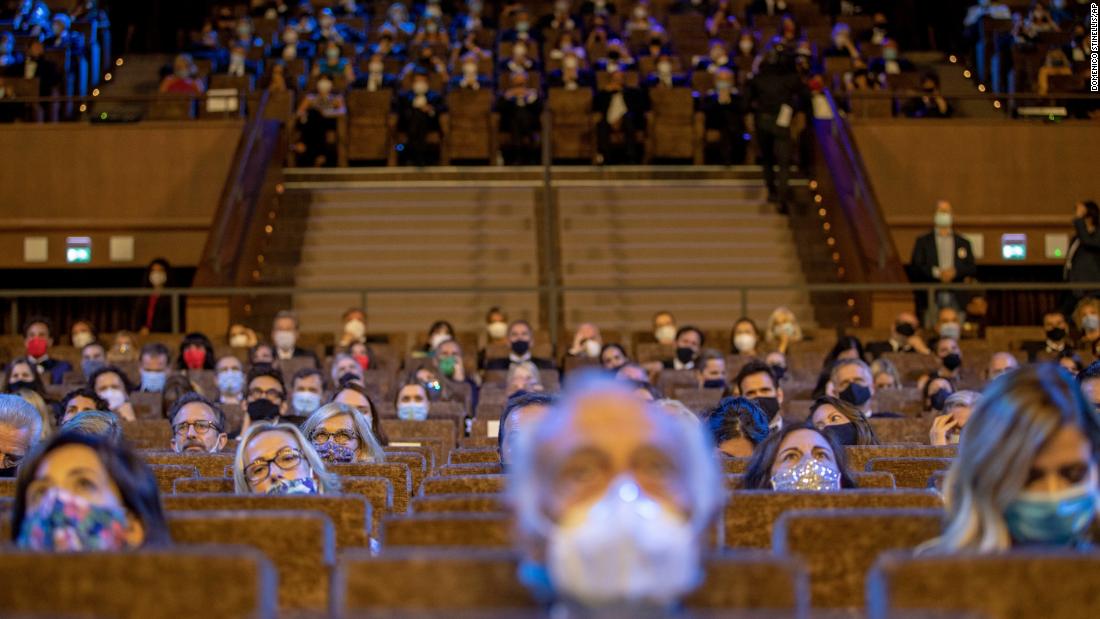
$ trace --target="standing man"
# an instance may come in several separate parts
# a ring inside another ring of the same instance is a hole
[[[748,103],[753,115],[757,139],[761,153],[761,162],[768,191],[769,202],[778,202],[780,213],[786,214],[789,210],[789,168],[791,160],[791,125],[794,114],[804,107],[808,92],[797,71],[793,56],[783,44],[779,42],[766,52],[758,72],[748,84]],[[778,165],[778,174],[774,168]]]
[[[958,283],[976,277],[977,272],[971,244],[966,238],[953,231],[953,208],[947,200],[940,199],[937,203],[934,218],[934,230],[916,239],[910,262],[910,279],[914,282]],[[936,303],[940,308],[945,306],[960,309],[965,303],[956,296],[956,292],[948,290],[937,290]],[[926,306],[926,295],[918,292],[916,297],[918,316],[929,310]]]

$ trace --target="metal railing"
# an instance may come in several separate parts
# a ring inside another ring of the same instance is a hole
[[[0,96],[0,108],[4,113],[0,116],[6,120],[11,115],[15,121],[29,123],[114,122],[130,122],[141,120],[239,119],[258,105],[263,91],[245,92],[239,89],[236,94],[219,93],[187,94],[172,93],[116,96],[94,94],[84,95],[32,96]]]

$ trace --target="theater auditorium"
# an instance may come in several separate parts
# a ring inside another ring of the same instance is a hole
[[[1098,2],[1081,0],[0,0],[0,617],[26,619],[444,618],[1075,619],[1100,615],[1100,123]]]

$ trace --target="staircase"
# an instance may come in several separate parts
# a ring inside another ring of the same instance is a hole
[[[286,170],[286,197],[301,207],[303,232],[301,257],[294,276],[297,287],[368,287],[400,290],[368,294],[366,301],[372,331],[423,333],[434,320],[449,319],[459,331],[480,329],[489,306],[500,305],[514,318],[526,318],[536,323],[545,315],[547,298],[534,291],[472,292],[473,288],[532,288],[548,280],[551,265],[559,273],[564,326],[568,329],[585,320],[616,331],[647,330],[655,311],[672,310],[681,324],[693,323],[705,329],[727,330],[741,314],[741,297],[733,286],[801,284],[807,281],[788,220],[767,203],[758,168],[694,167],[676,168],[555,168],[551,207],[547,207],[539,168],[445,168],[428,171],[384,169]],[[305,332],[334,332],[344,309],[364,303],[360,294],[308,294],[293,298]],[[762,325],[776,305],[788,305],[808,325],[816,324],[808,295],[797,291],[759,291],[747,296],[748,315]],[[410,290],[446,287],[450,292],[420,294]],[[553,211],[553,230],[545,230],[545,208]],[[554,239],[555,252],[544,252],[542,238]],[[700,291],[667,290],[693,286],[714,288]]]

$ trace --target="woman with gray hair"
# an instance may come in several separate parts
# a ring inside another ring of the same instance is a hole
[[[928,553],[980,552],[995,553],[1022,546],[1083,547],[1089,545],[1089,528],[1095,520],[1098,506],[1098,457],[1100,453],[1100,421],[1069,373],[1052,364],[1024,367],[992,383],[975,408],[963,432],[959,452],[944,482],[944,497],[947,515],[944,533],[919,549]]]
[[[14,477],[18,466],[22,460],[40,440],[42,429],[42,419],[34,407],[20,396],[0,393],[0,477]]]
[[[233,468],[236,494],[322,494],[339,492],[339,483],[336,477],[326,472],[324,464],[312,445],[294,425],[263,422],[250,425],[240,437]]]
[[[970,418],[973,409],[981,398],[981,394],[975,391],[963,390],[951,394],[944,402],[943,412],[935,418],[929,433],[931,446],[941,446],[959,443],[962,431]]]
[[[383,462],[385,457],[383,448],[371,430],[370,425],[359,410],[349,405],[337,402],[331,402],[316,410],[302,425],[302,432],[311,441],[319,456],[327,463],[350,463],[354,462],[373,463]]]

